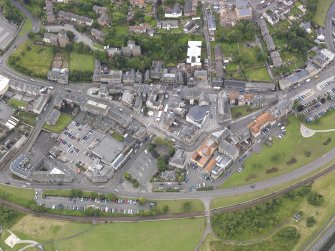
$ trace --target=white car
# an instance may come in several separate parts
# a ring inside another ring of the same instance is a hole
[[[240,174],[243,170],[241,167],[237,169],[237,170]]]

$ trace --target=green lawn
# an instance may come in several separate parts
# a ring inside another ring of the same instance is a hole
[[[94,70],[94,66],[95,62],[94,60],[94,56],[89,54],[79,54],[74,52],[70,54],[70,71],[75,71],[73,70],[80,71],[84,71],[93,72]]]
[[[15,203],[20,205],[27,206],[30,202],[34,200],[34,192],[32,189],[18,188],[7,185],[0,184],[0,197],[4,199]]]
[[[317,130],[324,130],[331,129],[335,129],[335,110],[333,110],[328,112],[327,111],[326,115],[316,120],[309,123],[305,123],[305,125],[309,128]]]
[[[22,107],[26,107],[27,106],[27,102],[13,98],[11,98],[8,103],[10,103],[8,104],[16,108]]]
[[[252,108],[249,106],[231,106],[230,109],[231,109],[231,113],[233,120],[235,120],[245,116],[256,111],[260,109],[261,108]]]
[[[248,80],[253,81],[268,82],[272,82],[271,78],[265,66],[261,66],[263,67],[254,68],[250,69],[252,68],[246,70],[246,76]]]
[[[313,22],[320,26],[324,26],[325,22],[325,18],[327,14],[329,8],[333,1],[334,0],[317,0],[317,7],[315,15],[313,19]]]
[[[15,115],[19,120],[30,125],[34,125],[36,124],[36,120],[37,116],[34,114],[29,112],[23,111],[18,111]]]
[[[18,35],[20,37],[21,37],[30,31],[32,31],[32,21],[30,19],[26,18],[25,21],[25,22],[20,31]]]
[[[195,212],[205,211],[204,203],[203,205],[202,201],[193,199],[194,200],[157,200],[157,206],[156,204],[157,209],[161,210],[166,205],[169,207],[168,214],[174,214],[181,213],[185,212],[183,205],[186,201],[190,202],[191,204],[191,206],[190,211]]]
[[[18,69],[18,70],[23,72],[23,70],[19,68],[26,68],[27,72],[24,72],[29,75],[41,77],[46,77],[51,65],[54,56],[53,51],[51,47],[42,46],[33,44],[31,42],[27,41],[16,50],[9,59],[9,62],[11,62],[11,57],[15,55],[15,64],[14,68]]]
[[[69,251],[75,250],[86,251],[97,250],[101,251],[108,250],[141,251],[154,251],[158,250],[165,251],[176,250],[189,251],[193,251],[200,239],[205,228],[205,218],[150,222],[124,223],[116,223],[92,225],[54,220],[30,216],[24,216],[11,230],[20,237],[26,239],[32,239],[41,242],[52,240],[51,243],[45,246],[46,251],[56,250]],[[67,240],[61,239],[84,232],[86,230],[83,234]]]
[[[55,132],[58,133],[62,132],[68,124],[72,121],[73,117],[71,115],[63,113],[62,112],[58,120],[54,126],[49,126],[51,125],[44,124],[43,128],[49,131]]]
[[[270,147],[265,145],[264,144],[260,153],[254,153],[245,161],[243,173],[234,173],[223,185],[223,187],[231,187],[243,185],[261,181],[267,179],[292,171],[320,157],[324,154],[332,149],[335,145],[335,132],[323,133],[316,134],[312,137],[308,138],[303,138],[300,133],[300,123],[298,119],[293,116],[288,117],[287,134],[282,140],[273,137],[273,145]],[[323,144],[329,137],[333,139],[329,144],[323,146]],[[309,153],[307,152],[311,152],[309,157],[304,156]]]

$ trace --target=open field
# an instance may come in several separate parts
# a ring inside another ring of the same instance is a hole
[[[292,116],[288,117],[287,133],[283,140],[275,138],[273,140],[273,146],[269,146],[263,145],[262,150],[258,153],[253,153],[244,163],[244,170],[240,173],[234,173],[223,185],[223,187],[233,187],[257,182],[277,176],[289,172],[309,163],[310,162],[320,157],[332,149],[335,145],[335,140],[331,140],[327,145],[322,144],[329,138],[335,138],[335,132],[323,133],[316,134],[312,137],[308,138],[303,138],[300,133],[300,123],[298,119]]]
[[[305,123],[305,125],[309,128],[317,130],[322,130],[335,129],[335,110],[331,110],[333,111],[326,112],[328,113],[324,116],[313,121],[309,123]]]
[[[94,59],[93,55],[85,54],[79,54],[74,52],[70,54],[70,71],[75,71],[73,70],[80,71],[84,71],[93,72],[94,70]]]
[[[167,205],[169,208],[168,213],[170,214],[174,214],[186,212],[185,211],[183,206],[185,202],[190,202],[191,204],[190,210],[191,212],[195,212],[204,211],[205,209],[204,205],[203,205],[202,201],[198,200],[188,200],[184,199],[186,200],[157,200],[157,204],[156,206],[159,210],[163,209],[163,207]]]
[[[10,103],[8,104],[16,108],[22,107],[26,107],[27,106],[27,102],[23,101],[13,98],[11,98],[8,103]]]
[[[0,198],[10,201],[23,206],[27,206],[29,204],[34,201],[34,192],[32,189],[18,188],[6,185],[4,185],[0,184]]]
[[[235,120],[245,116],[256,111],[260,109],[261,108],[252,108],[249,106],[231,106],[231,113],[233,120]]]
[[[34,114],[29,112],[23,111],[18,111],[15,116],[20,120],[25,123],[29,124],[30,125],[35,125],[36,123],[36,117],[38,117]]]
[[[247,80],[252,81],[269,82],[271,82],[272,81],[270,76],[265,66],[259,66],[261,67],[247,69],[245,75],[246,73],[246,76]]]
[[[319,172],[335,163],[335,160],[334,160],[319,168],[313,172],[307,174],[299,178],[285,183],[258,191],[246,193],[244,194],[234,196],[230,196],[218,197],[212,199],[210,204],[210,208],[215,208],[224,207],[237,204],[263,197],[274,192],[276,192],[285,188],[289,186],[297,183],[309,177],[318,172]]]
[[[72,121],[73,117],[70,115],[63,113],[62,112],[58,120],[54,126],[49,126],[51,125],[44,124],[43,128],[50,131],[58,133],[62,132],[68,124]]]
[[[46,77],[51,65],[54,56],[53,51],[51,47],[42,46],[33,44],[31,42],[27,41],[14,52],[10,57],[8,61],[11,66],[20,71],[29,75],[40,77]],[[15,65],[12,65],[14,61]]]
[[[327,12],[329,8],[333,1],[334,0],[318,0],[317,3],[317,7],[316,12],[313,19],[313,22],[320,26],[324,26],[325,22],[325,18],[327,14]]]
[[[104,250],[151,251],[159,250],[164,251],[176,250],[193,251],[201,237],[205,227],[205,218],[178,220],[161,221],[151,222],[125,223],[115,223],[95,225],[68,222],[35,217],[29,215],[22,218],[12,229],[15,234],[24,239],[31,239],[40,242],[45,242],[51,239],[51,242],[45,246],[45,250],[50,251],[55,249],[64,251],[71,250],[89,251],[94,250],[104,251]],[[67,240],[61,240],[70,236],[75,236]]]

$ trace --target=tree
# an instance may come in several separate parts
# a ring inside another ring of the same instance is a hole
[[[145,205],[147,201],[146,198],[142,197],[138,199],[139,204],[141,205]]]
[[[164,156],[164,155],[160,156],[159,156],[157,160],[157,166],[159,171],[162,172],[166,170],[167,169],[167,165],[166,160]]]
[[[162,213],[165,214],[169,211],[169,207],[170,206],[166,205],[162,208]]]
[[[186,211],[190,211],[192,209],[192,205],[190,201],[187,201],[183,203],[183,209]]]
[[[66,30],[67,37],[68,37],[70,41],[74,41],[73,40],[75,36],[75,35],[72,31],[68,30],[67,32]]]
[[[106,195],[106,198],[110,201],[114,201],[118,199],[118,198],[114,193],[110,193]]]
[[[71,189],[70,193],[70,197],[82,197],[83,193],[83,191],[79,189]]]
[[[317,193],[318,192],[312,192],[308,195],[307,199],[308,203],[315,206],[320,206],[324,203],[324,199],[322,195]]]

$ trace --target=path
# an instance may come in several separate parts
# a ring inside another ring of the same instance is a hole
[[[307,127],[302,123],[301,122],[300,131],[301,133],[304,138],[312,137],[315,133],[320,132],[334,132],[335,130],[335,129],[321,130],[317,130],[311,129]]]
[[[204,232],[203,233],[202,237],[195,249],[195,251],[199,251],[203,243],[208,235],[212,233],[211,222],[210,223],[211,216],[210,203],[211,199],[210,198],[206,198],[202,200],[204,204],[205,208],[206,223],[206,227]]]

